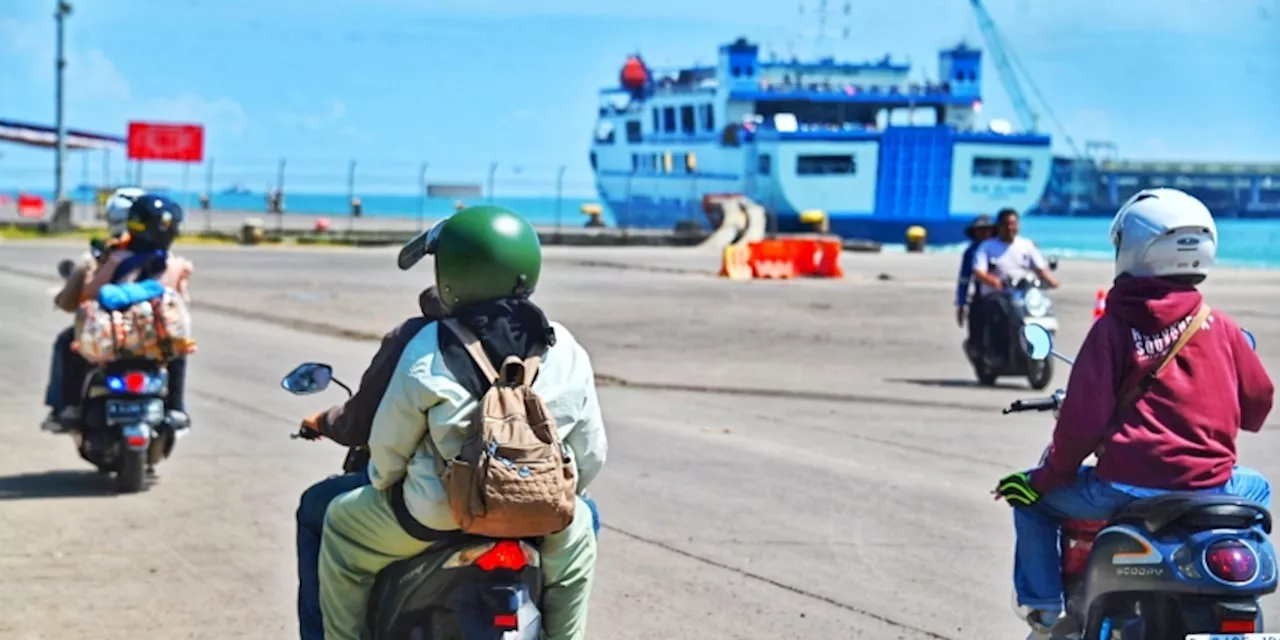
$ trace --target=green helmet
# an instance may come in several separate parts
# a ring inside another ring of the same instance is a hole
[[[399,267],[407,270],[427,255],[434,255],[437,289],[444,306],[451,310],[482,301],[532,293],[538,283],[541,267],[541,248],[537,233],[530,224],[513,211],[497,206],[476,206],[467,208],[440,222],[405,245],[399,256]]]

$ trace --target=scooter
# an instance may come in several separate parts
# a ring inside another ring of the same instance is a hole
[[[365,637],[371,640],[536,640],[541,632],[541,603],[543,579],[540,554],[535,540],[493,539],[458,533],[433,544],[421,555],[391,564],[378,574],[369,603],[369,619]],[[284,377],[281,387],[297,396],[322,392],[333,382],[352,395],[351,388],[334,377],[331,365],[305,362]],[[364,472],[370,455],[365,447],[351,447],[343,464],[345,472]],[[302,428],[291,438],[315,439],[320,437],[316,431]],[[595,516],[595,505],[588,501]]]
[[[135,358],[116,361],[91,368],[82,383],[80,417],[77,424],[64,426],[74,442],[81,458],[92,464],[103,474],[114,474],[118,493],[136,493],[146,488],[148,478],[155,476],[155,465],[171,455],[178,439],[189,432],[189,422],[166,412],[165,405],[168,394],[168,368],[163,362]],[[68,259],[58,264],[58,272],[65,280],[75,267]]]
[[[1269,538],[1273,518],[1265,507],[1239,497],[1187,492],[1178,492],[1133,501],[1106,521],[1069,520],[1063,523],[1061,541],[1066,613],[1082,632],[1081,638],[1113,640],[1276,640],[1280,635],[1264,633],[1259,598],[1277,590],[1276,555]],[[1052,356],[1070,365],[1074,362],[1054,350],[1053,334],[1039,325],[1026,325],[1019,338],[1023,351],[1031,360],[1046,361]],[[1059,411],[1066,392],[1060,389],[1049,397],[1016,401],[1003,412]],[[1250,346],[1257,346],[1254,337],[1246,331]]]
[[[1003,289],[995,295],[1003,296],[1005,312],[999,322],[990,322],[984,329],[984,345],[967,345],[966,354],[981,385],[992,386],[1001,376],[1025,376],[1033,389],[1040,390],[1048,386],[1053,377],[1052,360],[1037,361],[1027,358],[1017,346],[1018,332],[1025,326],[1037,325],[1053,335],[1058,329],[1058,321],[1053,312],[1053,305],[1040,279],[1034,276],[1026,276],[1013,280],[1006,278]],[[993,339],[997,333],[1004,335],[1002,353],[992,353]],[[1056,267],[1056,261],[1050,267]]]

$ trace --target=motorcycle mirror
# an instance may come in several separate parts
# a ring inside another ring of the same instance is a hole
[[[1059,257],[1055,255],[1050,255],[1047,259],[1048,266],[1050,271],[1056,271],[1059,265]]]
[[[317,393],[327,388],[333,379],[333,369],[330,365],[318,363],[304,363],[293,370],[282,379],[281,386],[286,390],[296,395],[307,395]]]
[[[1255,336],[1251,332],[1246,329],[1240,329],[1244,335],[1246,340],[1252,349],[1256,351],[1256,344],[1257,344]]]
[[[74,264],[71,260],[65,259],[58,263],[57,268],[58,274],[64,279],[70,276],[74,269]]]
[[[1051,333],[1041,325],[1031,324],[1023,327],[1021,331],[1021,345],[1027,357],[1035,361],[1043,361],[1051,355],[1053,350],[1053,338]]]

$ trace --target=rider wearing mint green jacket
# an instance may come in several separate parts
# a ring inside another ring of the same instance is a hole
[[[377,573],[392,562],[422,553],[442,531],[457,531],[432,454],[432,443],[447,460],[457,455],[487,383],[457,337],[434,321],[421,329],[407,344],[374,416],[369,440],[371,485],[341,495],[328,507],[322,539],[320,563],[320,597],[327,640],[359,640],[366,621],[367,603]],[[496,367],[508,355],[543,357],[533,387],[551,411],[578,470],[578,490],[583,492],[604,465],[607,443],[590,360],[585,350],[563,326],[550,322],[529,299],[540,274],[541,254],[535,230],[516,214],[496,206],[464,209],[408,245],[401,255],[400,268],[408,268],[427,254],[435,257],[437,290],[450,315],[476,334]],[[573,522],[565,530],[546,536],[541,547],[545,584],[542,606],[545,639],[578,640],[584,638],[596,552],[591,510],[580,498]]]

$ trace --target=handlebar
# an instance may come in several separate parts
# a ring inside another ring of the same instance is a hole
[[[1003,410],[1003,414],[1007,414],[1028,411],[1051,411],[1059,409],[1064,395],[1060,391],[1050,396],[1036,398],[1015,400],[1009,407]]]

